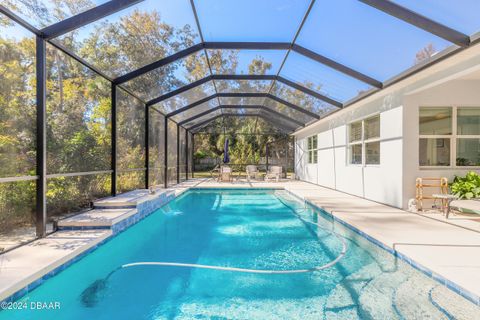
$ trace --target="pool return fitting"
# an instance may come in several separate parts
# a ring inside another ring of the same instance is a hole
[[[124,264],[113,270],[105,277],[95,281],[81,293],[80,299],[85,307],[94,307],[98,302],[100,297],[98,296],[105,290],[106,290],[109,278],[118,271],[130,268],[142,266],[169,267],[191,268],[216,270],[221,271],[245,273],[262,274],[294,274],[309,273],[329,268],[338,263],[345,255],[347,251],[347,244],[344,238],[340,236],[333,230],[327,229],[314,222],[306,220],[300,216],[296,210],[279,199],[280,203],[281,202],[293,212],[297,218],[306,223],[310,224],[327,231],[337,238],[342,243],[342,249],[339,255],[331,261],[323,265],[304,269],[279,270],[252,269],[221,266],[174,262],[137,262]],[[302,212],[307,210],[306,208],[302,208]]]

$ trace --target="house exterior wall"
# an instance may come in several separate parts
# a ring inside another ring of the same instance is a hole
[[[296,164],[297,174],[299,179],[341,191],[380,202],[400,207],[402,199],[402,156],[402,128],[402,106],[380,112],[380,165],[352,165],[348,163],[348,144],[347,137],[348,123],[379,113],[372,105],[372,108],[359,108],[356,113],[346,115],[340,118],[334,115],[325,128],[316,130],[296,140],[297,151]],[[318,164],[308,164],[306,154],[306,143],[307,137],[317,133],[318,139]],[[299,146],[305,148],[300,151]]]
[[[306,181],[397,207],[407,208],[408,200],[415,197],[415,177],[444,176],[451,180],[455,174],[463,174],[472,169],[439,168],[435,169],[421,169],[419,165],[419,126],[418,111],[420,106],[480,105],[480,80],[459,80],[467,74],[480,70],[480,47],[477,45],[393,85],[349,107],[339,111],[294,133],[296,139],[295,168],[298,179]],[[377,114],[380,114],[380,165],[352,165],[348,163],[348,145],[347,136],[349,123]],[[318,164],[307,164],[307,138],[312,135],[318,135]]]
[[[449,168],[421,168],[419,165],[419,140],[418,136],[419,128],[419,107],[423,106],[427,107],[432,106],[462,106],[466,107],[471,106],[480,106],[480,80],[452,80],[421,92],[405,96],[404,131],[404,145],[405,149],[404,160],[404,179],[405,183],[404,188],[405,197],[402,205],[406,207],[409,198],[413,198],[415,194],[415,179],[418,177],[447,177],[450,183],[456,175],[464,175],[469,171],[474,170],[479,171],[478,168],[472,167],[464,168],[460,168],[453,166]]]

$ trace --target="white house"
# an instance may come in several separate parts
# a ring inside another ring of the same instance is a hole
[[[295,166],[297,178],[302,180],[401,208],[407,208],[408,200],[415,197],[415,178],[420,177],[446,177],[451,181],[456,174],[462,175],[471,170],[480,170],[480,46],[476,45],[421,71],[413,76],[398,82],[350,106],[295,132]]]

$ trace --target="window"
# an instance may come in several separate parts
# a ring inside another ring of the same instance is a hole
[[[308,148],[308,163],[311,164],[316,164],[318,160],[318,154],[317,150],[318,144],[318,139],[317,135],[312,136],[308,137],[307,142],[308,140],[307,150]]]
[[[448,167],[455,166],[459,167],[468,166],[480,166],[480,107],[420,107],[419,112],[419,164],[424,167],[433,166],[444,166]]]
[[[372,117],[359,121],[350,124],[349,129],[349,144],[348,151],[350,164],[363,165],[361,164],[370,165],[376,165],[380,164],[380,116],[377,115]]]

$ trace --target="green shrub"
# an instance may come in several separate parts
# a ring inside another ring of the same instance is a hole
[[[200,150],[199,149],[196,153],[195,151],[194,158],[195,159],[203,159],[207,157],[207,155],[204,151]]]
[[[464,177],[455,176],[453,182],[450,186],[452,193],[462,199],[468,199],[480,197],[480,176],[475,172],[471,171]]]

